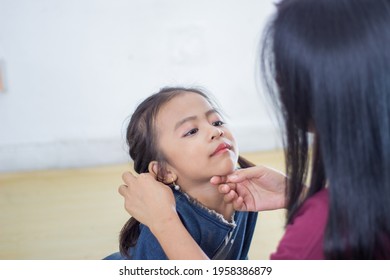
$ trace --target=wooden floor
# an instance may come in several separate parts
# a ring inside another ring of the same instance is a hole
[[[123,207],[123,200],[116,190],[121,183],[121,174],[125,171],[132,169],[130,165],[117,165],[93,168],[0,174],[0,259],[51,260],[67,260],[100,259],[113,252],[118,250],[118,233],[125,222],[129,217]],[[268,259],[269,255],[275,248],[283,232],[284,211],[279,210],[260,213],[253,242],[249,255],[250,259]],[[283,155],[281,151],[242,154],[256,164],[261,164],[283,170]]]

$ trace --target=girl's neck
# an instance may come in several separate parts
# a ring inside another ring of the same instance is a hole
[[[224,202],[223,195],[219,193],[217,187],[208,182],[203,183],[183,183],[184,186],[180,185],[182,191],[189,195],[193,199],[194,199],[206,207],[215,211],[223,216],[226,221],[231,222],[234,211],[232,204],[228,204]]]

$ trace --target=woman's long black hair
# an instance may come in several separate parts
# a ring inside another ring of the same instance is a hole
[[[276,102],[280,106],[285,130],[288,211],[286,224],[291,223],[303,201],[327,186],[329,194],[329,213],[324,240],[324,254],[329,259],[363,259],[390,258],[390,62],[390,0],[283,0],[277,7],[277,12],[264,35],[266,39],[262,51],[262,69],[266,74],[266,80]],[[309,157],[310,147],[308,132],[313,134],[313,157]],[[307,193],[304,186],[307,177],[311,178]]]
[[[144,100],[136,109],[132,116],[128,125],[126,137],[129,148],[129,153],[134,165],[134,170],[138,173],[147,173],[150,161],[157,161],[159,164],[159,169],[157,173],[157,180],[163,182],[166,174],[166,161],[165,157],[158,148],[156,140],[157,138],[155,126],[155,119],[161,107],[176,96],[190,92],[198,94],[205,98],[213,107],[216,107],[214,103],[202,90],[196,88],[174,87],[166,87]],[[123,256],[130,258],[129,249],[136,245],[140,233],[139,226],[139,222],[135,219],[132,216],[123,227],[120,233],[119,242],[120,251]],[[238,163],[241,168],[246,168],[254,165],[251,162],[240,156],[238,157]]]

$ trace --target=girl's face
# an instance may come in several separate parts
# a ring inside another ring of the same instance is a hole
[[[212,176],[217,175],[226,175],[230,173],[235,169],[238,158],[238,149],[234,138],[231,132],[224,123],[221,116],[217,113],[204,97],[198,94],[191,92],[176,96],[172,99],[161,108],[156,119],[156,124],[158,139],[158,145],[167,159],[168,167],[176,173],[178,184],[204,183],[209,181]]]

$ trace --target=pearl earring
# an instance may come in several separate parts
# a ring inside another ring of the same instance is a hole
[[[172,180],[172,184],[173,184],[175,190],[179,191],[180,190],[180,186],[176,184],[174,180]]]

